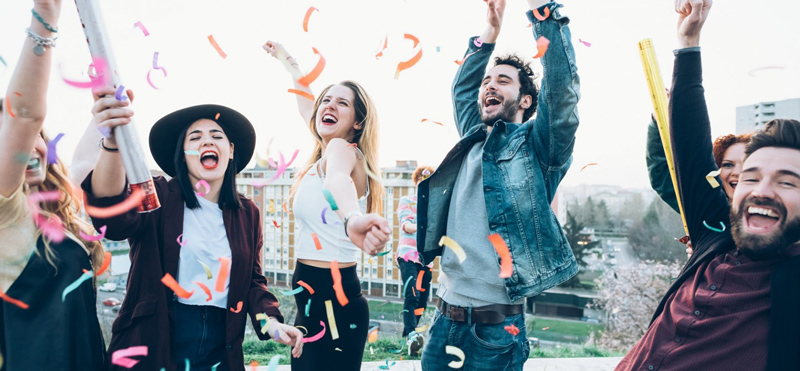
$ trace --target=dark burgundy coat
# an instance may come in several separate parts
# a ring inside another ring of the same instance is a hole
[[[180,247],[176,239],[183,233],[184,203],[177,178],[168,181],[161,177],[155,177],[154,182],[162,207],[154,212],[140,214],[133,210],[108,219],[93,218],[94,227],[107,226],[106,239],[129,241],[131,266],[127,282],[127,292],[117,317],[112,326],[112,336],[108,350],[109,356],[118,350],[143,345],[148,346],[148,356],[132,358],[141,360],[132,370],[175,370],[179,367],[172,362],[171,344],[173,317],[172,310],[173,292],[160,281],[166,272],[177,278]],[[232,256],[226,325],[226,360],[230,370],[244,370],[242,345],[247,314],[249,313],[257,334],[263,341],[270,338],[260,333],[260,322],[254,318],[258,312],[276,317],[283,322],[277,299],[267,288],[261,265],[262,233],[260,211],[252,201],[241,196],[243,206],[240,210],[223,209],[223,219],[231,249]],[[117,197],[95,198],[91,188],[91,173],[82,184],[89,206],[106,207],[122,202],[126,196],[127,191]],[[238,301],[244,302],[240,313],[234,313],[230,308],[236,309]],[[129,370],[117,366],[111,365],[113,370]]]

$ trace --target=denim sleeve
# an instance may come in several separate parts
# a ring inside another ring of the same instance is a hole
[[[409,197],[405,196],[399,200],[397,211],[399,223],[399,227],[400,226],[407,222],[411,223],[415,223],[415,215],[411,208],[411,201]]]
[[[560,4],[550,2],[539,10],[550,7],[551,15],[543,21],[536,20],[532,11],[528,11],[527,15],[533,26],[533,35],[536,40],[542,35],[550,41],[547,51],[540,59],[543,67],[543,75],[538,100],[538,106],[532,132],[534,147],[542,166],[548,169],[566,171],[563,167],[569,164],[574,146],[575,133],[579,122],[577,106],[580,96],[580,84],[576,66],[574,49],[571,40],[571,33],[568,26],[569,19],[559,14]]]
[[[651,121],[648,126],[646,158],[647,168],[651,186],[664,202],[665,202],[674,210],[680,214],[679,208],[666,157],[659,130],[655,119],[651,117]]]
[[[478,102],[479,89],[490,57],[496,44],[483,43],[479,48],[475,42],[479,37],[472,37],[469,41],[469,45],[464,57],[466,58],[457,71],[452,87],[452,95],[454,110],[454,119],[458,130],[461,137],[474,126],[481,124]]]

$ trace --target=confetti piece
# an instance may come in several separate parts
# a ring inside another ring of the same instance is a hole
[[[192,281],[196,284],[204,291],[207,295],[208,296],[206,300],[207,302],[212,300],[213,298],[212,294],[209,288],[204,284],[200,282],[194,281]]]
[[[7,63],[6,62],[2,57],[1,55],[0,58],[0,63],[1,63],[6,67],[7,67]]]
[[[542,57],[546,52],[550,42],[548,39],[543,36],[540,36],[537,40],[537,54],[532,58],[536,59]]]
[[[450,238],[446,236],[442,236],[439,242],[439,246],[445,245],[451,249],[455,253],[458,258],[461,264],[466,259],[466,255],[463,249],[455,241]]]
[[[308,335],[308,331],[304,326],[300,325],[296,326],[295,327],[301,330],[303,330],[303,336],[307,336]]]
[[[79,231],[79,233],[80,237],[86,241],[91,242],[98,241],[105,237],[107,226],[103,226],[99,228],[100,233],[101,234],[97,236],[89,235],[82,232],[84,231]]]
[[[36,215],[34,219],[36,225],[42,232],[46,237],[55,242],[59,243],[64,240],[65,236],[63,224],[60,219],[57,215],[43,216],[45,215]]]
[[[379,60],[383,55],[383,51],[386,50],[386,49],[388,45],[388,35],[386,35],[383,41],[379,46],[379,48],[378,52],[376,52],[375,56],[376,60]],[[381,44],[382,44],[382,46],[380,46]]]
[[[147,74],[147,81],[150,86],[155,89],[158,90],[158,89],[152,81],[151,79],[151,75],[150,75],[153,70],[149,70]],[[163,72],[165,78],[167,75],[166,70],[162,68],[159,69]]]
[[[251,360],[249,364],[251,367],[251,371],[255,371],[257,370],[257,366],[259,366],[259,362],[256,360]]]
[[[206,273],[207,279],[209,279],[209,280],[213,278],[213,275],[211,270],[209,266],[203,262],[198,259],[198,263],[202,266]]]
[[[178,296],[182,298],[187,299],[193,295],[194,290],[188,292],[178,284],[178,282],[167,272],[161,280],[162,283],[168,287]]]
[[[591,47],[591,43],[589,42],[584,41],[579,38],[578,42],[586,46],[587,47]]]
[[[215,118],[215,120],[218,120],[220,116],[220,113],[216,113]]]
[[[326,310],[329,323],[329,328],[331,335],[332,339],[335,340],[339,338],[339,336],[336,321],[333,310],[332,301],[330,300],[326,300],[325,303]]]
[[[488,238],[494,247],[501,259],[501,265],[500,270],[499,277],[503,278],[507,278],[511,277],[513,270],[513,263],[511,255],[508,246],[499,234],[496,233],[488,236]]]
[[[29,309],[29,305],[19,300],[9,297],[6,293],[1,290],[0,291],[0,299],[16,306],[17,306],[22,309],[25,310]]]
[[[429,328],[430,324],[418,327],[415,328],[415,331],[419,333],[426,331]]]
[[[96,218],[104,219],[119,215],[137,207],[144,197],[144,193],[140,188],[136,188],[123,202],[112,206],[103,208],[91,206],[86,201],[84,202],[86,213],[90,216]]]
[[[124,85],[119,85],[116,91],[115,92],[115,98],[119,101],[124,101],[128,99],[128,97],[125,93],[125,89]]]
[[[410,286],[408,285],[410,281],[410,280],[414,278],[415,277],[412,276],[408,277],[404,285],[404,294],[403,296],[405,297],[407,293],[407,291]]]
[[[427,122],[431,122],[438,125],[443,126],[444,126],[441,122],[435,121],[425,118],[424,117],[421,121],[421,123],[425,123],[427,120]]]
[[[219,257],[220,265],[220,269],[217,278],[215,290],[218,292],[224,292],[230,271],[231,259],[226,257]]]
[[[549,17],[551,13],[549,7],[545,7],[544,10],[544,15],[543,15],[536,9],[533,10],[533,14],[536,19],[540,21],[544,21],[545,20]]]
[[[713,189],[714,188],[718,188],[720,186],[719,182],[714,178],[720,175],[720,170],[710,171],[706,176],[706,179]]]
[[[104,58],[97,57],[93,57],[92,65],[96,72],[94,76],[90,74],[90,81],[88,82],[74,81],[62,76],[63,81],[70,86],[82,89],[86,89],[101,88],[107,86],[109,81],[108,65]]]
[[[460,60],[456,60],[455,63],[460,66],[461,65],[471,56],[475,54],[480,51],[480,49],[476,51],[468,54],[462,59]]]
[[[136,21],[138,22],[134,23],[134,27],[136,27],[140,29],[143,33],[145,37],[149,36],[149,33],[145,26],[140,22],[142,21]]]
[[[543,331],[548,330],[549,330],[550,327],[549,326],[547,327],[542,328]]]
[[[324,207],[321,214],[321,217],[323,224],[327,224],[326,218],[325,217],[326,212],[328,209],[328,207]]]
[[[256,319],[260,321],[261,329],[262,330],[260,330],[262,334],[267,334],[267,333],[269,329],[269,317],[264,313],[257,313],[256,315]],[[299,325],[298,328],[300,327]]]
[[[312,6],[311,8],[310,6],[306,13],[303,22],[303,30],[306,32],[308,32],[308,23],[311,15],[314,11],[318,11],[318,9]]]
[[[408,60],[400,62],[397,67],[394,78],[398,79],[401,71],[408,69],[413,66],[421,59],[422,55],[422,48],[419,49],[415,56]],[[414,49],[419,45],[419,39],[411,34],[404,34],[404,38],[414,41]]]
[[[213,365],[212,364],[211,371],[216,371],[218,367],[221,363],[221,361],[217,363]],[[164,367],[163,369],[162,367],[162,371],[165,371]]]
[[[285,200],[282,204],[282,207],[285,213],[287,214],[291,214],[291,212],[289,212],[286,205],[286,201]],[[335,210],[334,208],[333,210]]]
[[[276,227],[274,228],[280,228],[280,226],[277,222],[277,221],[273,219],[272,221],[274,226]]]
[[[483,40],[479,37],[476,37],[473,42],[476,47],[481,48],[483,44]]]
[[[297,283],[308,291],[310,295],[313,295],[315,292],[313,288],[302,280],[299,280]]]
[[[200,154],[198,150],[185,150],[184,153],[188,156],[200,156]]]
[[[183,234],[182,234],[178,236],[176,240],[177,242],[181,247],[186,245],[188,242],[184,239],[183,238]]]
[[[190,360],[187,358],[185,358],[185,367],[184,371],[191,371]]]
[[[371,355],[374,355],[374,350],[372,346],[370,346],[370,349]]]
[[[206,180],[201,179],[196,183],[194,187],[199,190],[201,186],[205,188],[205,192],[197,192],[198,197],[202,197],[209,193],[210,193],[210,186]]]
[[[58,160],[57,152],[56,147],[59,141],[64,137],[64,133],[59,133],[56,137],[47,144],[47,160],[48,164],[56,164]]]
[[[126,368],[131,368],[136,365],[140,361],[129,358],[135,356],[148,356],[148,346],[135,346],[124,349],[121,349],[116,351],[112,354],[111,359],[112,364]]]
[[[509,326],[505,326],[504,329],[512,335],[515,336],[517,336],[520,332],[519,328],[518,328],[513,324]]]
[[[242,309],[243,305],[243,301],[239,301],[238,300],[236,309],[232,308],[229,308],[231,312],[236,313],[240,313]]]
[[[291,93],[295,94],[308,99],[312,101],[316,101],[314,95],[308,92],[302,90],[294,89],[288,89],[288,92]]]
[[[446,354],[450,354],[455,356],[459,358],[459,361],[452,361],[447,365],[452,368],[459,368],[463,367],[465,356],[464,352],[459,348],[454,346],[446,345]]]
[[[304,289],[302,286],[292,290],[288,290],[280,291],[280,293],[287,296],[292,296],[301,293]]]
[[[599,164],[597,163],[589,163],[585,165],[579,170],[582,171],[586,168],[590,166],[595,166]]]
[[[112,255],[111,252],[105,252],[104,254],[104,258],[103,263],[100,268],[95,275],[95,276],[99,276],[103,274],[109,267],[112,259]]]
[[[208,39],[211,44],[223,59],[227,58],[227,54],[223,51],[214,38],[213,35],[208,35]]]
[[[92,271],[87,271],[81,275],[77,280],[69,285],[63,290],[62,295],[62,302],[66,301],[65,300],[67,295],[76,289],[84,282],[92,278],[94,275]]]
[[[305,316],[307,317],[311,316],[309,315],[310,311],[311,299],[309,298],[307,303],[305,307]]]
[[[416,286],[416,290],[420,292],[422,292],[427,291],[423,288],[422,287],[423,277],[425,272],[424,270],[420,270],[417,277]]]
[[[387,255],[392,253],[393,251],[390,246],[390,248],[387,251],[381,252],[375,255],[378,257]]]
[[[314,242],[315,246],[317,250],[321,250],[322,248],[321,244],[318,237],[316,233],[312,233],[311,236]]]
[[[425,309],[426,308],[417,308],[416,310],[415,308],[414,314],[417,316],[421,316],[423,313]]]
[[[269,362],[267,367],[267,371],[273,371],[277,370],[277,367],[282,356],[280,355],[276,355],[272,356]]]
[[[334,282],[333,287],[338,301],[342,307],[346,306],[349,302],[349,301],[344,292],[342,284],[342,277],[339,269],[337,260],[330,261],[330,264],[332,277]]]
[[[328,189],[323,189],[322,192],[328,202],[330,206],[332,211],[334,211],[338,210],[338,206],[330,191],[326,190]]]
[[[10,117],[13,118],[14,118],[17,116],[13,113],[12,108],[12,107],[10,103],[10,95],[6,95],[5,100],[4,109],[8,112]]]
[[[357,327],[357,325],[355,324],[350,324],[350,329],[356,329]]]
[[[323,321],[320,321],[320,325],[322,326],[322,330],[317,334],[313,336],[309,337],[304,337],[302,340],[303,343],[307,343],[316,341],[320,339],[324,336],[326,327]],[[298,328],[301,326],[297,326]]]
[[[304,86],[308,86],[319,77],[325,66],[326,62],[325,58],[322,56],[316,48],[312,48],[315,54],[319,55],[319,60],[315,67],[312,70],[312,71],[298,79],[297,82]]]
[[[720,221],[721,229],[718,229],[710,226],[705,222],[707,221],[703,221],[704,226],[710,230],[720,233],[724,232],[726,228],[723,222]]]
[[[292,158],[287,163],[283,154],[279,152],[280,160],[280,164],[277,168],[275,175],[270,179],[264,182],[254,182],[252,185],[256,187],[264,186],[274,181],[280,177],[288,168],[293,162],[296,158],[300,150],[298,149],[294,151]],[[284,210],[286,210],[285,203],[284,204]]]
[[[403,340],[403,339],[398,340],[400,341],[401,348],[396,350],[389,350],[390,353],[397,354],[401,353],[404,348],[405,343]],[[388,366],[388,361],[387,364]],[[385,368],[380,368],[383,369]],[[382,365],[381,367],[383,367]]]

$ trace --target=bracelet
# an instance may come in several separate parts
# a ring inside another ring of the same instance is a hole
[[[349,238],[349,235],[347,231],[347,226],[348,222],[351,218],[352,217],[358,215],[363,217],[363,213],[360,211],[351,211],[345,216],[343,226],[344,224],[344,228],[345,236]]]
[[[34,32],[29,28],[27,28],[26,31],[29,37],[34,41],[35,45],[33,48],[34,53],[38,56],[41,56],[45,51],[45,46],[50,47],[55,47],[56,45],[55,41],[56,41],[58,37],[53,38],[43,37],[39,35]]]
[[[99,147],[107,152],[114,153],[118,153],[120,149],[116,148],[110,148],[105,146],[104,143],[104,139],[106,138],[101,138],[98,144],[99,144]]]
[[[58,29],[53,27],[48,23],[32,8],[31,11],[32,15],[41,23],[42,23],[45,28],[46,29],[52,32],[57,33],[58,33]]]

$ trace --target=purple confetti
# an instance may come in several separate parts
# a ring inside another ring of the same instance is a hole
[[[124,91],[125,89],[124,85],[119,85],[115,93],[115,98],[119,101],[124,101],[128,99],[127,95]]]
[[[279,341],[280,339],[279,330],[275,330],[275,334],[273,338],[275,341]]]
[[[56,137],[47,144],[47,164],[53,164],[57,163],[58,158],[57,154],[56,149],[57,144],[64,135],[63,133],[59,133]]]
[[[328,207],[324,207],[322,211],[321,216],[323,224],[327,224],[326,218],[325,215],[328,209]]]

